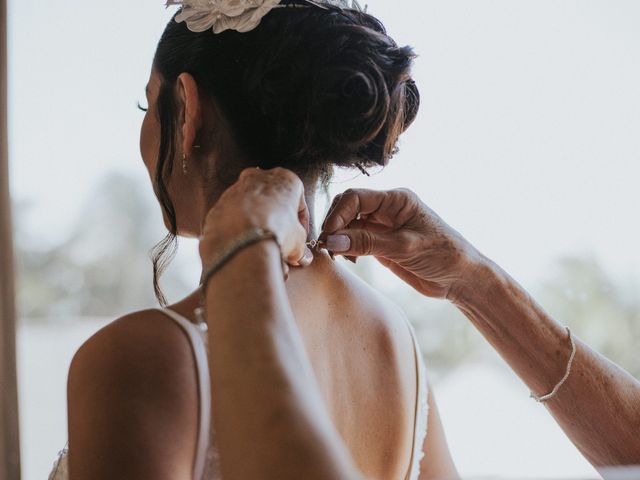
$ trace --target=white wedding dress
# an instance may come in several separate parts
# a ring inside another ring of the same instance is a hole
[[[206,323],[195,324],[169,308],[160,309],[182,327],[190,340],[196,361],[199,389],[199,430],[196,456],[193,468],[193,480],[220,480],[217,452],[208,428],[210,424],[211,404],[208,363],[207,358],[207,334]],[[422,446],[426,435],[428,407],[427,396],[427,385],[423,361],[418,346],[414,331],[411,325],[407,323],[412,334],[417,375],[417,392],[414,431],[414,439],[410,465],[404,480],[417,480],[419,476],[420,461],[423,455]],[[66,446],[59,452],[48,480],[69,480],[68,465],[68,447]]]

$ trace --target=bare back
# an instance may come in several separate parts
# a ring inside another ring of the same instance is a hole
[[[332,261],[326,253],[320,253],[310,267],[291,270],[287,286],[290,302],[322,393],[335,423],[358,465],[365,474],[374,478],[405,478],[411,459],[416,397],[416,374],[413,341],[402,312],[353,274],[339,264],[343,260]],[[186,300],[170,307],[188,318],[193,319],[194,300]]]
[[[286,285],[291,305],[323,396],[336,426],[361,471],[370,478],[405,479],[412,460],[417,391],[414,345],[408,325],[401,311],[325,254],[321,252],[310,267],[292,270]],[[82,450],[108,456],[104,464],[117,471],[117,465],[131,464],[128,455],[134,451],[149,457],[139,465],[153,465],[158,469],[177,468],[175,464],[165,466],[162,459],[176,458],[175,447],[180,446],[179,458],[194,458],[196,447],[198,396],[196,370],[189,342],[174,322],[156,309],[129,314],[113,322],[88,340],[76,354],[71,366],[68,386],[71,465],[79,471],[97,461],[80,453],[74,456],[74,445],[82,445]],[[194,310],[198,305],[198,292],[169,307],[194,323]],[[160,429],[164,435],[147,434],[138,425],[162,422],[152,430]],[[98,416],[93,404],[109,397]],[[113,438],[123,447],[114,452]],[[191,463],[180,461],[185,469]]]
[[[322,255],[309,269],[295,271],[287,285],[290,301],[323,393],[336,424],[362,471],[374,478],[405,478],[411,454],[416,396],[416,377],[414,349],[408,326],[400,311],[361,280],[335,262]]]

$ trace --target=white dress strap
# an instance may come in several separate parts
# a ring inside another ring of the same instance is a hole
[[[210,380],[207,351],[205,342],[202,336],[206,330],[199,330],[200,326],[193,323],[173,310],[167,308],[157,309],[166,314],[181,326],[189,338],[193,351],[197,369],[199,400],[199,430],[198,434],[196,455],[193,470],[193,476],[194,480],[201,480],[203,476],[209,444],[211,409]]]
[[[411,334],[414,352],[416,375],[416,396],[414,418],[413,442],[410,463],[405,479],[410,480],[418,480],[420,472],[420,464],[424,455],[423,448],[423,444],[427,433],[428,405],[428,395],[426,374],[426,370],[414,328],[406,318],[407,325]]]

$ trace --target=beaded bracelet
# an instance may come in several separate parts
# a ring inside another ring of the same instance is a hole
[[[530,392],[530,397],[537,401],[537,402],[542,403],[550,399],[556,395],[559,389],[565,382],[569,376],[574,358],[576,353],[576,346],[570,329],[567,325],[565,330],[567,330],[572,349],[571,354],[568,361],[565,374],[555,387],[553,388],[551,392],[545,395],[538,397],[532,392]]]
[[[276,234],[269,229],[255,228],[243,234],[237,238],[226,248],[222,251],[214,261],[205,268],[201,277],[200,284],[205,292],[210,278],[216,273],[238,253],[244,248],[264,240],[274,240],[278,246],[281,253],[282,249],[278,238]],[[282,260],[282,252],[281,257]]]

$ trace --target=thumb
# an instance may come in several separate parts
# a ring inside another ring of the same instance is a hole
[[[325,243],[326,249],[333,253],[348,256],[368,256],[393,257],[394,251],[398,248],[396,235],[385,233],[376,233],[363,229],[350,229],[327,236]]]

